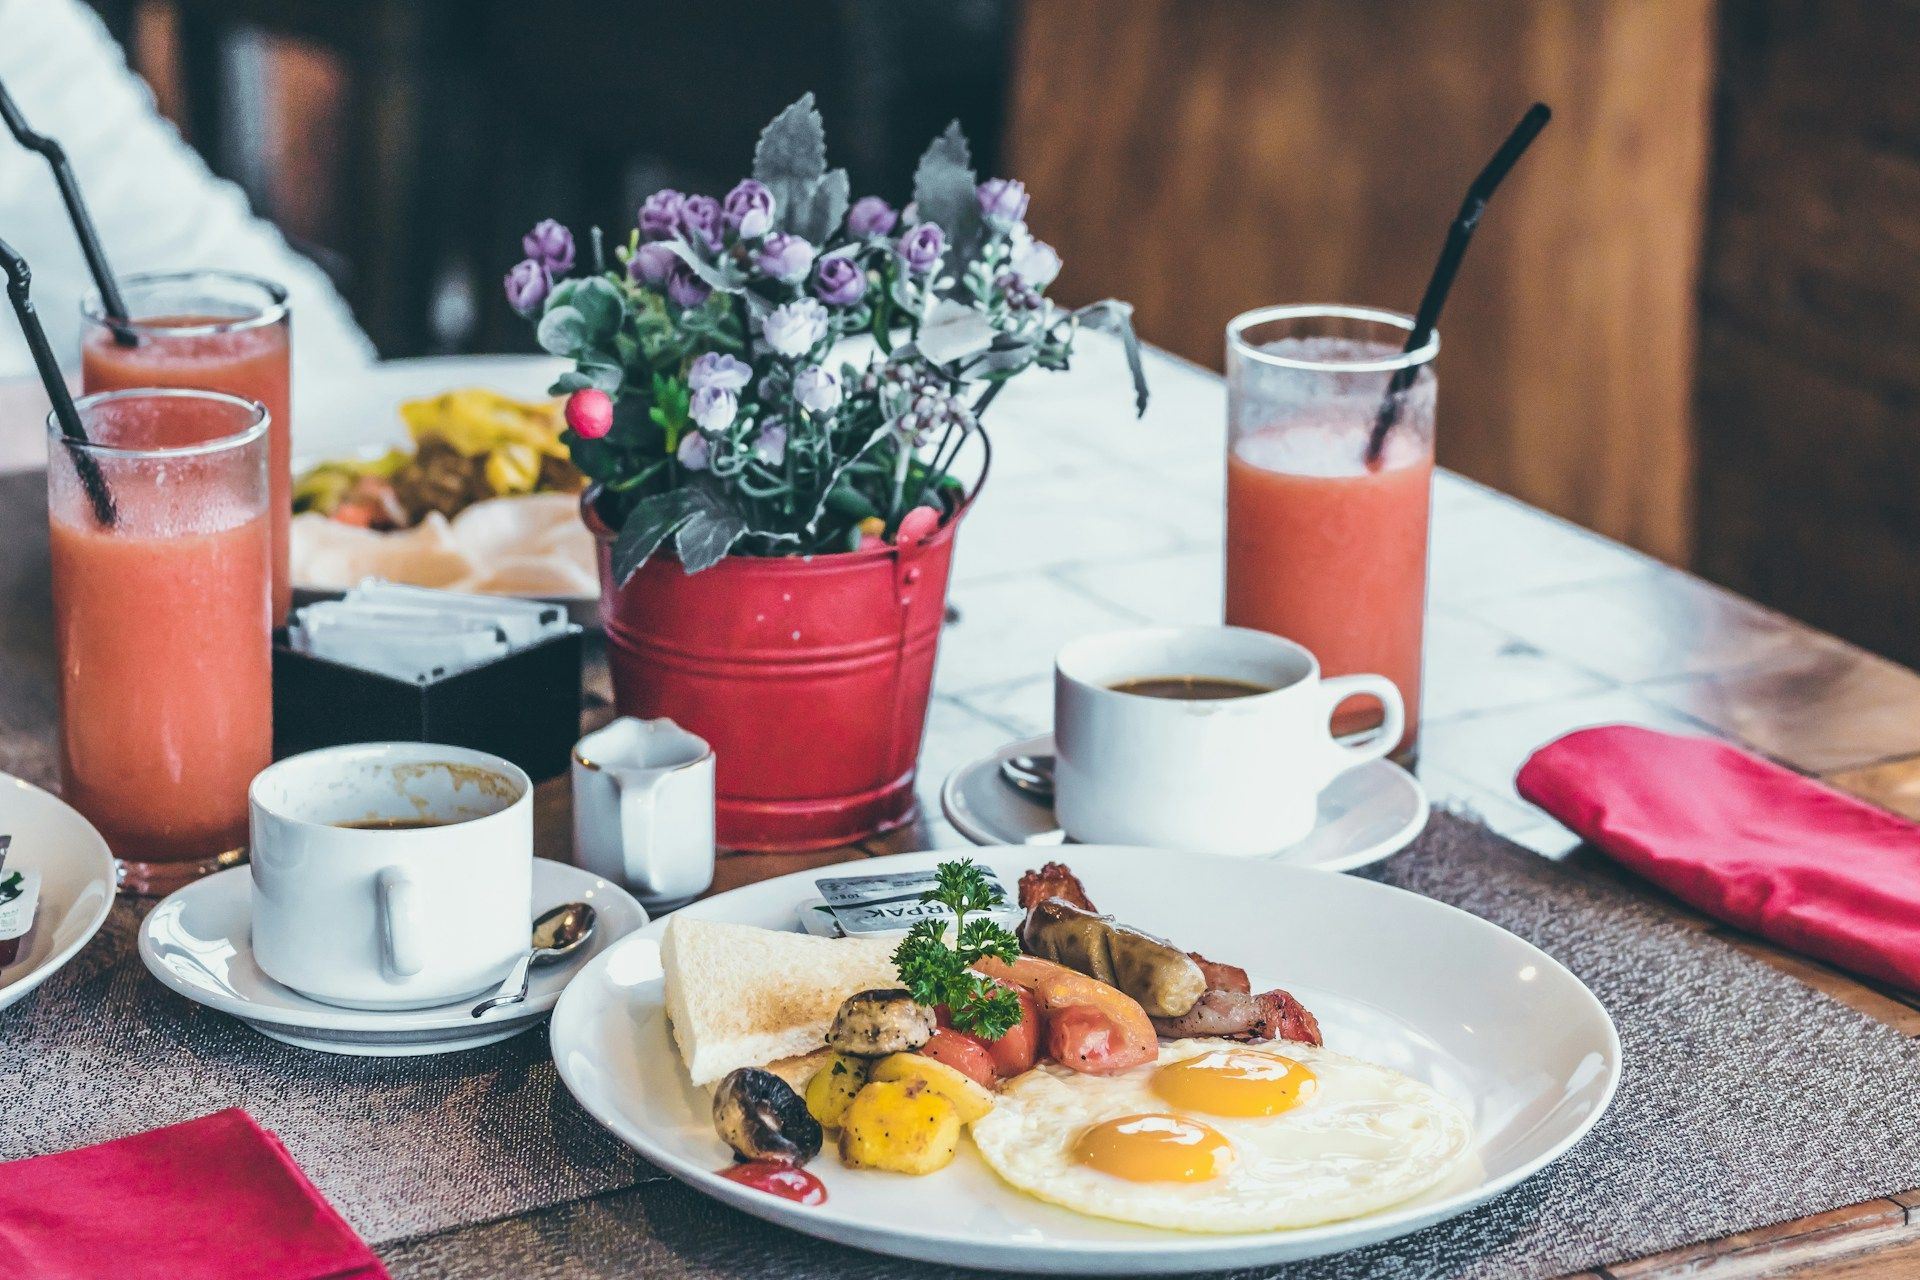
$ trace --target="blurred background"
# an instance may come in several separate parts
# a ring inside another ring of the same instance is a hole
[[[1549,101],[1555,121],[1506,186],[1473,248],[1443,325],[1440,459],[1460,471],[1908,663],[1920,662],[1920,491],[1920,5],[1904,0],[719,0],[681,6],[590,0],[101,0],[95,5],[188,139],[335,278],[384,356],[533,349],[528,328],[506,309],[498,285],[525,228],[542,216],[625,229],[641,196],[664,184],[720,194],[744,171],[758,127],[802,91],[815,90],[854,189],[902,200],[914,157],[950,117],[966,126],[982,172],[1022,176],[1035,194],[1030,223],[1065,256],[1060,299],[1131,298],[1145,339],[1217,369],[1227,318],[1275,301],[1356,301],[1412,310],[1466,181],[1530,101]]]

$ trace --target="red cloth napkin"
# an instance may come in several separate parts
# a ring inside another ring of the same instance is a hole
[[[192,1121],[72,1151],[0,1164],[0,1277],[45,1280],[385,1280],[389,1274],[371,1251],[314,1188],[275,1136],[260,1128],[245,1110],[223,1110]]]
[[[1622,725],[1576,731],[1536,751],[1517,774],[1518,792],[1607,854],[1698,909],[1786,947],[1906,988],[1920,991],[1920,826],[1722,742]]]

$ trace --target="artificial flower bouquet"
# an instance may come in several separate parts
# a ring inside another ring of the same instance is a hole
[[[662,189],[646,199],[626,240],[608,250],[598,227],[591,236],[589,273],[575,276],[575,237],[554,221],[540,223],[522,242],[527,256],[505,278],[510,304],[535,322],[540,346],[575,363],[553,387],[565,396],[571,458],[597,484],[596,515],[617,533],[612,551],[615,580],[622,583],[667,543],[689,574],[729,556],[812,556],[925,537],[960,508],[963,487],[953,467],[988,405],[1008,380],[1031,367],[1066,368],[1080,327],[1114,330],[1124,341],[1140,411],[1147,395],[1128,306],[1111,300],[1068,311],[1045,298],[1061,262],[1024,224],[1029,195],[1016,179],[977,181],[957,122],[928,147],[914,174],[911,203],[899,211],[876,195],[850,201],[846,171],[827,167],[823,124],[809,94],[782,112],[760,135],[751,176],[720,199]]]

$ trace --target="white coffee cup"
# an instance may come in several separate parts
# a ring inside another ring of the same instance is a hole
[[[532,784],[525,773],[507,760],[468,749],[421,743],[373,743],[320,749],[282,760],[256,775],[249,790],[252,882],[252,945],[259,968],[275,980],[314,999],[357,1009],[410,1009],[455,1002],[494,987],[529,945],[532,908]]]
[[[707,742],[666,718],[646,720],[623,716],[580,740],[573,753],[572,788],[576,861],[581,867],[627,888],[650,911],[682,905],[712,885],[715,861],[715,755]]]
[[[1242,627],[1145,628],[1073,640],[1058,652],[1055,669],[1055,811],[1066,834],[1083,843],[1132,844],[1248,856],[1272,854],[1304,839],[1315,823],[1318,794],[1341,773],[1386,754],[1399,742],[1405,723],[1402,697],[1393,682],[1377,674],[1322,679],[1316,657],[1293,641]],[[1210,700],[1149,696],[1112,687],[1135,679],[1206,677],[1253,686],[1258,692]],[[1385,709],[1384,723],[1373,737],[1355,746],[1336,741],[1329,725],[1334,708],[1361,694],[1379,698]]]

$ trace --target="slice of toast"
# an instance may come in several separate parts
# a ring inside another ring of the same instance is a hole
[[[694,1085],[706,1086],[741,1066],[761,1066],[820,1051],[841,1002],[860,990],[897,986],[898,975],[890,957],[897,940],[860,938],[825,938],[675,915],[670,921],[661,944],[666,1008],[681,1055]]]

